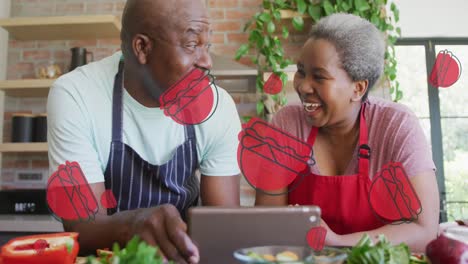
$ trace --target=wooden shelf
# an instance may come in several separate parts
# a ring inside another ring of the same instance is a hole
[[[48,91],[55,79],[25,79],[21,80],[8,80],[0,81],[0,90],[5,92],[5,95],[9,96],[20,97],[44,97],[48,95]]]
[[[42,152],[47,152],[48,150],[48,144],[46,143],[4,143],[0,144],[0,152],[7,153],[23,153]]]
[[[238,76],[239,77],[245,77],[252,76],[256,77],[258,72],[255,68],[249,67],[237,62],[232,58],[227,57],[213,53],[210,53],[213,63],[213,68],[211,69],[211,73],[218,78],[226,78]]]
[[[19,40],[48,40],[89,39],[112,38],[120,38],[121,22],[115,15],[94,15],[92,16],[66,16],[44,17],[21,17],[5,19],[0,19],[0,27],[2,27],[10,33],[10,37]]]

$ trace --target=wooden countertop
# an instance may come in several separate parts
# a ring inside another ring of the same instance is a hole
[[[50,215],[0,215],[0,232],[56,232],[64,232],[62,224]]]

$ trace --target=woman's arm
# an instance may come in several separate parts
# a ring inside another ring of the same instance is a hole
[[[392,243],[397,244],[403,242],[409,245],[411,250],[417,252],[424,252],[427,244],[432,240],[436,238],[438,229],[439,217],[439,194],[435,174],[434,172],[428,172],[409,178],[418,197],[421,203],[422,211],[417,220],[413,223],[396,225],[387,225],[380,228],[364,232],[360,232],[344,235],[337,235],[322,221],[323,225],[327,230],[326,244],[336,246],[351,246],[357,243],[365,232],[372,238],[376,238],[380,234],[384,234]]]

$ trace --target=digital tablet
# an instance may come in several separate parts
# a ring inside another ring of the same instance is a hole
[[[242,207],[236,208],[214,207],[194,207],[189,210],[189,233],[192,239],[199,249],[201,258],[200,263],[204,264],[219,263],[238,263],[234,260],[233,253],[237,249],[250,247],[270,245],[304,246],[308,245],[306,237],[307,232],[313,227],[319,226],[320,220],[320,208],[316,206],[292,206],[287,207]]]

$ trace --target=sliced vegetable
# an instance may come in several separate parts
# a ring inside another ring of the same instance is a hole
[[[276,260],[279,261],[296,261],[300,258],[294,252],[288,251],[283,251],[285,252],[278,253],[276,256]]]
[[[410,256],[410,264],[425,264],[429,263],[428,260],[427,256],[426,256],[422,254],[414,254]]]
[[[253,252],[250,251],[245,254],[254,260],[264,260],[264,259],[260,254]]]
[[[150,246],[146,242],[142,241],[136,236],[127,243],[125,248],[121,249],[117,243],[114,244],[112,251],[103,250],[98,252],[98,258],[92,256],[87,258],[87,264],[154,264],[173,263],[171,262],[165,262],[157,247]]]
[[[357,244],[348,252],[348,256],[347,263],[350,264],[366,263],[371,264],[410,264],[410,252],[408,246],[404,243],[394,246],[382,235],[379,238],[378,242],[374,245],[369,236],[366,233]]]
[[[3,260],[3,264],[54,264],[73,264],[77,256],[79,250],[79,246],[77,241],[78,233],[58,233],[54,234],[50,234],[27,236],[10,240],[7,244],[2,247],[1,252]]]
[[[263,260],[264,259],[268,261],[274,261],[276,260],[275,256],[274,256],[270,254],[264,254],[263,256]]]

